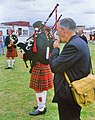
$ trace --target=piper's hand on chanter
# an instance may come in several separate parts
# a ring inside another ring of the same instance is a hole
[[[11,44],[8,44],[8,47],[11,47]]]
[[[14,43],[14,41],[11,40],[10,43],[12,46]]]
[[[23,60],[23,54],[24,53],[20,52],[20,56]]]

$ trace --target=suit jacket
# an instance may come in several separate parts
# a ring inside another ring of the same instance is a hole
[[[88,42],[86,36],[83,34],[84,35],[80,36],[88,45]]]
[[[73,35],[75,36],[72,36],[70,40],[65,44],[60,54],[60,50],[59,48],[55,48],[52,53],[52,55],[50,59],[50,65],[51,69],[54,74],[54,91],[55,91],[54,95],[53,102],[65,101],[72,102],[73,100],[72,94],[67,82],[64,76],[63,72],[65,71],[70,79],[72,81],[77,80],[86,76],[90,73],[91,64],[90,63],[90,53],[89,48],[85,41],[84,41],[77,35]]]

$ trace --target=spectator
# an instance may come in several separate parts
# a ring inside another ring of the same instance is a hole
[[[0,29],[0,55],[4,55],[4,37],[2,31]]]
[[[83,30],[79,30],[78,33],[78,34],[88,45],[88,42],[86,36],[84,34]]]
[[[66,72],[71,81],[71,82],[82,78],[86,76],[90,73],[91,64],[90,63],[90,53],[88,45],[77,35],[76,34],[75,30],[76,28],[76,23],[70,18],[65,18],[61,20],[60,20],[57,27],[59,39],[58,40],[54,42],[54,47],[50,60],[50,65],[51,69],[54,74],[54,95],[53,102],[56,102],[58,105],[59,116],[60,120],[80,120],[80,116],[81,108],[74,100],[71,90],[71,89],[68,84],[64,75],[64,72]],[[62,43],[66,43],[63,47],[61,54],[60,52],[60,39]]]

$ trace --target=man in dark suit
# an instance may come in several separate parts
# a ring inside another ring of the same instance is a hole
[[[79,30],[78,33],[78,34],[88,45],[88,42],[86,36],[84,34],[83,30]]]
[[[90,53],[88,45],[77,35],[76,34],[75,30],[76,28],[76,23],[70,18],[65,18],[59,21],[57,28],[59,38],[58,39],[58,40],[54,42],[54,47],[51,58],[50,59],[50,65],[51,69],[54,74],[54,95],[53,102],[56,102],[58,105],[59,116],[60,120],[80,120],[80,116],[81,108],[78,104],[76,104],[74,100],[70,89],[64,75],[64,72],[66,72],[71,81],[71,82],[77,80],[86,76],[90,73],[91,64],[90,63]],[[63,48],[60,54],[60,39],[62,43],[66,43]]]

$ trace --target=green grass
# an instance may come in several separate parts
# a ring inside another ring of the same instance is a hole
[[[14,70],[6,70],[3,68],[7,67],[6,59],[5,55],[0,55],[0,120],[59,120],[58,116],[57,105],[53,103],[52,104],[53,92],[53,87],[52,89],[48,91],[47,100],[47,111],[45,115],[37,116],[35,117],[29,116],[29,112],[34,110],[33,109],[33,108],[36,104],[35,94],[33,90],[29,88],[29,80],[30,78],[29,73],[29,69],[25,68],[25,65],[21,58],[17,56]],[[93,104],[91,105],[83,108],[81,115],[82,120],[95,120],[95,104]],[[95,59],[95,44],[89,43],[89,45],[91,53],[93,68],[95,74],[95,67],[94,63]],[[28,64],[29,66],[29,63]]]

